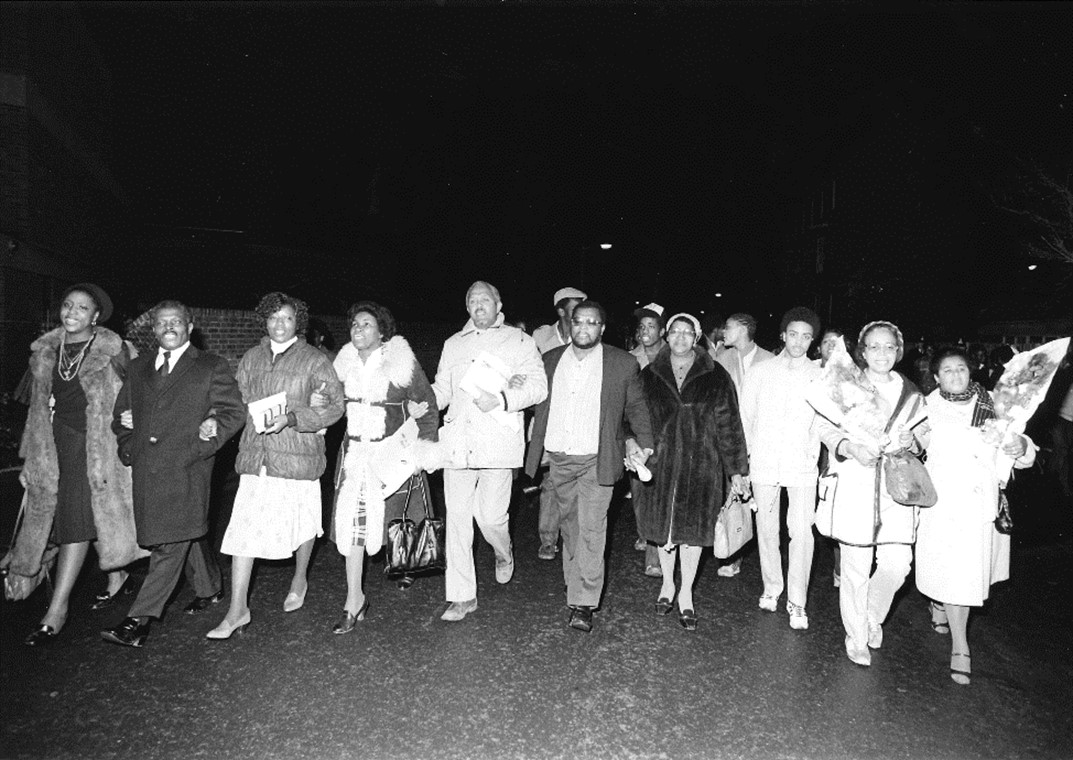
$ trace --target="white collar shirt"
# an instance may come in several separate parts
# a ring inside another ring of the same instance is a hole
[[[551,389],[550,407],[544,446],[545,450],[572,455],[591,455],[599,452],[600,402],[603,380],[603,345],[599,344],[579,360],[573,348],[567,348],[560,359],[556,368]]]

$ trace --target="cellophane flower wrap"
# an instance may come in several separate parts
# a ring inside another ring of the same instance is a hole
[[[1004,371],[992,394],[996,417],[985,421],[983,428],[984,441],[996,447],[996,470],[1003,485],[1008,481],[1014,460],[1002,452],[1002,445],[1018,434],[1023,434],[1027,423],[1044,399],[1059,366],[1068,352],[1070,339],[1066,337],[1048,343],[1029,351],[1015,355],[1004,367]]]
[[[877,392],[847,352],[844,341],[840,337],[819,378],[811,382],[806,391],[806,399],[817,412],[841,428],[852,442],[864,445],[877,452],[887,449],[891,441],[885,430],[890,412],[882,407]]]

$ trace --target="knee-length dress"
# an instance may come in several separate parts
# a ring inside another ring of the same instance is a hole
[[[245,404],[282,392],[287,396],[287,410],[295,416],[295,424],[275,434],[258,434],[250,418],[242,435],[236,469],[240,474],[240,484],[220,551],[225,554],[268,559],[286,559],[305,542],[322,534],[322,498],[319,480],[326,466],[324,437],[320,432],[342,416],[342,390],[328,357],[300,338],[281,353],[273,351],[269,338],[265,338],[241,359],[236,376]],[[315,390],[328,397],[328,405],[316,408],[310,407],[310,397]]]
[[[999,487],[995,464],[995,447],[984,442],[980,429],[971,426],[974,403],[958,404],[944,400],[936,389],[926,398],[932,431],[926,466],[938,494],[938,501],[933,507],[920,510],[916,548],[916,583],[921,593],[937,601],[966,606],[981,606],[989,596],[991,585],[1009,578],[1010,537],[997,532],[993,524],[998,508]],[[1030,446],[1028,451],[1014,466],[1027,468],[1034,459],[1034,447]]]

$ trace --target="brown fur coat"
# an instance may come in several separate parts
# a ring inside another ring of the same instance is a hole
[[[78,377],[87,400],[87,465],[100,566],[104,571],[119,568],[145,554],[137,545],[133,514],[131,472],[119,459],[116,440],[111,428],[114,404],[122,382],[111,362],[123,349],[123,341],[117,334],[99,326],[96,337],[80,368]],[[20,455],[25,461],[20,479],[26,490],[26,510],[15,544],[3,562],[15,574],[31,576],[38,572],[51,529],[57,503],[59,476],[58,454],[53,436],[49,403],[52,392],[53,371],[57,362],[63,328],[57,328],[37,339],[31,346],[30,366],[33,379],[29,412],[20,448]]]

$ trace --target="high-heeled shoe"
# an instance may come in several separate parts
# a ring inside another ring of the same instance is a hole
[[[657,615],[663,616],[669,614],[673,607],[672,599],[667,597],[659,597],[655,604],[655,611]]]
[[[128,574],[126,579],[119,589],[114,593],[110,594],[106,588],[101,592],[95,595],[91,610],[101,610],[110,607],[121,597],[133,594],[136,590],[133,576]]]
[[[950,633],[948,619],[942,619],[939,617],[946,618],[945,608],[941,605],[934,602],[929,602],[929,610],[931,617],[931,625],[936,634],[945,635]]]
[[[697,628],[698,617],[693,609],[680,610],[679,621],[680,625],[687,631],[695,631]]]
[[[969,685],[971,681],[971,662],[970,655],[965,653],[952,653],[950,665],[950,673],[952,680],[961,685]],[[963,668],[956,667],[955,662],[956,658],[963,658],[962,662],[964,663]]]
[[[23,642],[26,646],[32,647],[45,646],[51,644],[55,640],[58,635],[59,631],[51,626],[44,624],[40,624],[37,628],[26,637]]]
[[[206,638],[213,640],[225,640],[230,639],[233,634],[242,634],[251,622],[251,614],[248,610],[235,625],[229,624],[226,618],[215,628],[206,634]]]
[[[286,596],[283,606],[284,612],[292,612],[296,611],[302,607],[308,590],[308,582],[300,595],[292,591]]]
[[[333,625],[332,633],[338,635],[349,633],[354,629],[356,622],[363,621],[366,613],[369,607],[369,603],[367,599],[355,615],[344,609],[344,616],[340,621]]]

